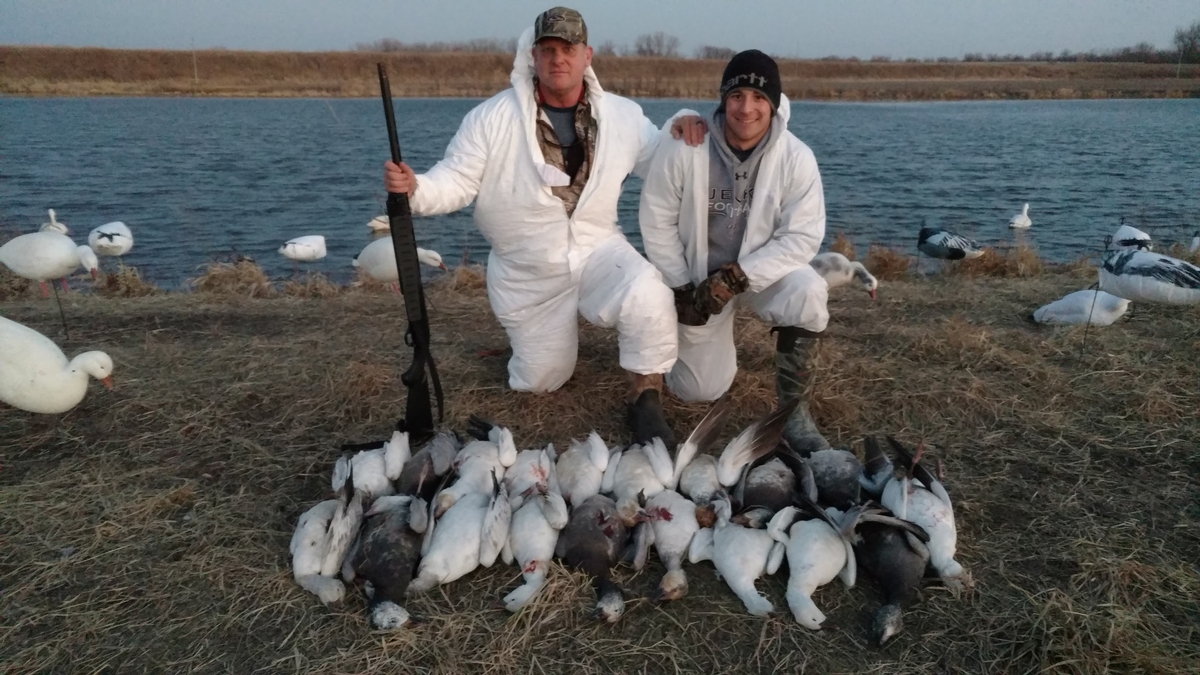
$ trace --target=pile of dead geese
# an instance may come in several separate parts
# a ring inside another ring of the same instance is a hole
[[[377,629],[397,629],[409,621],[404,598],[456,580],[497,560],[520,567],[524,582],[501,600],[506,609],[515,613],[531,602],[546,583],[552,557],[591,576],[597,596],[595,618],[615,623],[625,611],[625,595],[610,574],[623,561],[642,570],[652,546],[666,569],[654,599],[660,602],[682,598],[689,589],[684,565],[709,561],[751,615],[767,616],[774,605],[755,588],[756,579],[789,563],[786,603],[797,623],[818,630],[825,618],[812,596],[817,588],[837,578],[852,588],[859,564],[878,580],[884,596],[872,626],[872,641],[881,645],[902,629],[901,608],[914,597],[929,568],[957,595],[970,583],[970,576],[955,559],[956,531],[951,501],[939,478],[922,464],[923,445],[912,451],[889,436],[893,461],[873,438],[864,439],[865,464],[849,449],[824,449],[802,458],[781,441],[782,429],[795,404],[777,409],[737,434],[719,453],[708,452],[724,429],[731,405],[718,401],[673,456],[658,438],[645,445],[610,449],[596,432],[559,454],[552,445],[518,452],[509,429],[472,417],[466,442],[451,431],[440,432],[414,454],[405,433],[397,432],[386,442],[348,447],[333,469],[332,488],[337,498],[321,502],[301,516],[291,543],[295,581],[329,605],[343,600],[346,584],[362,584],[370,624]]]

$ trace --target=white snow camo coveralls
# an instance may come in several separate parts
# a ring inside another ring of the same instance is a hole
[[[558,389],[571,377],[576,363],[578,344],[578,313],[594,325],[617,328],[621,368],[638,374],[667,373],[676,361],[677,349],[673,295],[658,271],[629,244],[617,225],[617,206],[624,179],[633,171],[643,176],[661,135],[635,102],[603,91],[590,66],[585,72],[589,101],[598,129],[593,165],[576,209],[569,219],[561,200],[551,194],[551,186],[565,184],[566,174],[545,163],[536,136],[537,111],[533,86],[532,27],[520,37],[511,78],[512,86],[468,112],[441,161],[418,178],[411,202],[414,214],[425,216],[454,212],[475,201],[474,220],[492,247],[486,268],[489,304],[509,337],[514,352],[508,366],[511,389],[544,393]]]
[[[679,357],[665,381],[672,392],[685,401],[715,400],[728,390],[738,370],[733,333],[735,308],[743,303],[772,326],[793,326],[817,332],[826,329],[828,286],[809,264],[821,245],[825,229],[825,207],[819,171],[811,149],[785,128],[790,115],[790,102],[783,96],[774,123],[784,125],[785,132],[762,155],[747,225],[737,261],[749,279],[749,290],[739,295],[703,326],[679,326]],[[674,288],[702,281],[708,276],[708,184],[710,153],[706,143],[694,148],[665,136],[653,159],[642,190],[639,218],[647,256],[662,273],[667,285]]]

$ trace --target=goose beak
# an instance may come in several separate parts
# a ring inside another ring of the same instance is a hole
[[[871,298],[874,300],[876,299],[877,295],[876,289],[871,289],[869,292]]]
[[[442,271],[447,271],[448,273],[448,268],[444,263],[440,263],[440,265],[439,266]]]
[[[98,271],[97,269],[91,269],[90,272],[93,281],[97,280],[99,276]]]
[[[114,381],[112,375],[108,375],[100,381],[111,391],[114,387]]]

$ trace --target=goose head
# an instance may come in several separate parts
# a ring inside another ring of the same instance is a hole
[[[866,290],[873,300],[876,299],[876,290],[878,287],[878,280],[866,270],[862,263],[854,262],[853,265],[854,275]]]
[[[114,385],[112,376],[113,364],[111,359],[106,353],[99,351],[90,351],[79,354],[70,362],[69,367],[72,372],[82,372],[100,381],[111,390]]]
[[[666,573],[660,583],[658,591],[653,600],[656,602],[665,602],[677,600],[684,597],[687,593],[688,589],[687,577],[683,570],[674,570]]]
[[[625,609],[625,600],[622,592],[614,585],[603,592],[598,601],[595,609],[592,615],[594,619],[609,623],[615,623],[623,616]]]
[[[447,266],[443,262],[442,258],[438,252],[432,250],[417,248],[419,262],[432,267],[438,268],[444,271],[448,270]]]
[[[404,608],[390,601],[385,600],[375,605],[370,609],[370,622],[373,628],[381,630],[394,630],[400,628],[410,620],[410,615]]]
[[[87,245],[82,245],[77,247],[77,253],[79,257],[80,265],[89,272],[93,280],[98,279],[99,265],[98,259],[92,248]]]
[[[878,646],[882,646],[895,635],[902,631],[903,627],[901,608],[893,603],[881,606],[873,618],[871,630],[871,639]]]

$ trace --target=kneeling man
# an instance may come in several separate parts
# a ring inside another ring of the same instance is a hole
[[[643,188],[639,216],[646,254],[674,290],[678,322],[679,358],[665,379],[670,390],[685,401],[715,400],[729,389],[737,370],[733,333],[735,308],[741,303],[772,325],[776,338],[776,386],[780,403],[799,398],[801,403],[786,427],[785,438],[795,449],[805,453],[829,447],[813,421],[808,407],[812,386],[811,355],[828,320],[826,283],[809,264],[824,238],[825,212],[821,180],[813,151],[786,128],[791,111],[784,97],[777,63],[763,52],[749,49],[734,56],[723,73],[719,106],[712,117],[708,142],[694,148],[666,138],[658,147]]]

